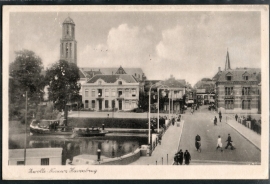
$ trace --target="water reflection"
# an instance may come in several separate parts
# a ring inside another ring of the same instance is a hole
[[[27,148],[52,148],[59,147],[63,148],[62,155],[62,164],[65,165],[67,159],[73,160],[73,157],[82,154],[97,155],[97,149],[100,149],[103,156],[112,158],[121,156],[134,151],[138,147],[143,144],[147,144],[147,137],[122,136],[95,137],[85,138],[79,138],[73,139],[64,137],[50,136],[27,136]],[[10,137],[9,142],[9,149],[15,149],[24,148],[24,135],[23,134],[19,135],[15,135]]]

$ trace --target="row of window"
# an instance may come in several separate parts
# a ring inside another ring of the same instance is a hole
[[[249,100],[243,100],[242,103],[242,107],[243,111],[245,109],[251,109],[251,101]],[[232,100],[225,100],[225,109],[234,109],[234,101]]]
[[[232,80],[232,76],[226,76],[227,81],[231,81]],[[247,76],[243,76],[242,79],[248,81],[249,79],[249,77]]]
[[[61,48],[61,55],[67,57],[65,58],[72,57],[72,43],[64,43],[66,44],[62,43]],[[64,52],[65,50],[65,54]]]
[[[124,101],[125,107],[127,109],[132,108],[136,108],[137,106],[136,101]],[[96,101],[94,100],[91,101],[91,106],[88,105],[90,105],[88,100],[85,100],[85,108],[91,108],[95,109],[96,107]],[[111,106],[109,106],[109,100],[105,100],[105,108],[115,108],[115,100],[111,100]]]
[[[242,95],[251,95],[251,88],[249,87],[243,87],[242,90]],[[233,95],[233,87],[225,87],[225,95]]]
[[[125,94],[125,97],[131,97],[129,96],[136,97],[136,89],[126,89],[124,90]],[[115,97],[116,97],[116,91],[115,89],[109,90],[110,89],[105,89],[105,97],[110,97],[108,96]],[[103,96],[102,91],[102,89],[96,89],[98,90],[93,89],[92,91],[91,89],[91,97],[96,97],[96,90],[97,92],[98,97],[102,97]],[[89,90],[87,89],[85,89],[85,97],[89,97]],[[122,91],[118,91],[117,97],[122,97]],[[111,94],[110,92],[111,90]]]
[[[41,158],[41,163],[39,164],[44,165],[49,165],[49,158]],[[17,161],[17,165],[23,165],[26,163],[23,161]]]

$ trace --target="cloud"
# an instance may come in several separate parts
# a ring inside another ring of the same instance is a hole
[[[97,45],[87,45],[80,54],[80,61],[83,61],[80,66],[82,65],[85,67],[100,66],[100,64],[106,65],[111,67],[112,66],[116,67],[120,65],[124,66],[133,67],[139,67],[147,61],[149,57],[151,50],[154,46],[149,37],[150,32],[154,30],[150,27],[142,28],[136,27],[132,27],[126,24],[122,24],[117,27],[111,28],[108,33],[106,43],[101,43]],[[90,61],[91,65],[86,61]]]

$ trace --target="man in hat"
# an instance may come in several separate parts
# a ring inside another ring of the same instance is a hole
[[[227,141],[226,139],[227,144],[225,148],[226,149],[229,147],[227,146],[231,146],[231,150],[235,149],[234,148],[232,144],[233,140],[232,142],[231,137],[229,133],[228,136]]]
[[[183,153],[181,148],[180,151],[178,153],[178,161],[181,166],[183,163]]]
[[[189,152],[188,151],[187,149],[184,154],[185,161],[185,165],[189,165],[191,158],[191,156]]]

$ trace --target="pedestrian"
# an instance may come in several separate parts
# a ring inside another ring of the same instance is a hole
[[[236,122],[238,119],[238,115],[236,113],[235,118]]]
[[[176,153],[174,157],[174,161],[175,165],[178,165],[178,153]]]
[[[232,142],[231,137],[229,133],[228,136],[227,141],[226,139],[227,144],[225,148],[226,149],[229,147],[227,146],[231,146],[231,150],[235,149],[234,148],[232,144],[233,140]]]
[[[188,151],[187,149],[184,154],[185,161],[185,165],[189,165],[191,158],[191,156],[189,152]]]
[[[217,125],[217,117],[215,115],[214,121],[214,125]]]
[[[181,148],[180,151],[178,153],[178,161],[181,166],[183,163],[183,153]]]
[[[219,150],[217,149],[221,148],[221,152],[223,152],[222,145],[221,136],[219,134],[217,141],[217,146],[216,150]]]
[[[220,121],[221,123],[222,117],[221,113],[219,116]]]

